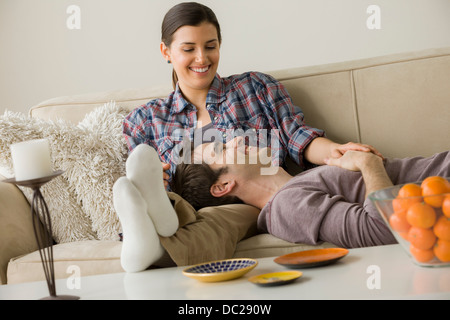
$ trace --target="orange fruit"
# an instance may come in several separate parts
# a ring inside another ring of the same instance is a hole
[[[422,195],[422,191],[421,186],[418,185],[413,183],[408,183],[401,187],[399,191],[397,196],[398,198],[417,197]]]
[[[430,205],[423,203],[415,203],[408,209],[406,217],[409,224],[416,227],[425,228],[429,228],[433,226],[436,220],[436,214],[434,210]]]
[[[404,199],[403,199],[396,198],[392,200],[393,211],[396,212],[403,211],[407,210],[409,206],[405,203]]]
[[[433,248],[433,251],[436,256],[440,261],[445,262],[450,262],[450,241],[447,241],[439,239],[438,240]]]
[[[428,204],[436,208],[441,207],[445,197],[443,194],[450,192],[450,187],[449,183],[446,178],[436,176],[432,176],[425,179],[421,184],[422,192],[422,196],[424,196],[424,201]]]
[[[418,262],[427,262],[433,259],[435,255],[432,249],[425,250],[419,249],[412,245],[410,247],[410,252],[413,256]]]
[[[449,218],[450,218],[450,195],[446,195],[442,204],[442,210],[445,216]]]
[[[419,249],[423,250],[427,250],[432,248],[436,241],[436,237],[432,230],[430,229],[421,228],[417,227],[411,227],[411,228],[408,233],[408,240],[410,244]]]
[[[433,228],[434,233],[439,239],[447,241],[450,241],[450,218],[449,218],[445,216],[441,216],[437,221]]]
[[[392,228],[396,231],[400,233],[406,232],[410,229],[411,225],[408,222],[406,218],[406,213],[407,213],[404,209],[403,211],[395,212],[390,216],[389,221]]]
[[[412,183],[408,183],[401,187],[395,200],[393,200],[393,207],[395,211],[407,210],[410,206],[414,204],[422,201],[420,197],[422,194],[422,190],[420,186]]]

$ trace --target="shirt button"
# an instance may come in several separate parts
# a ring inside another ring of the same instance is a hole
[[[214,120],[217,120],[219,118],[216,116],[215,115]]]

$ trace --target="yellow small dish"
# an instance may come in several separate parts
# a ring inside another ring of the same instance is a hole
[[[253,259],[240,258],[242,259],[230,259],[208,262],[209,263],[198,264],[187,268],[182,271],[185,276],[204,282],[216,282],[229,280],[238,278],[242,276],[257,266],[258,262]]]
[[[255,276],[248,279],[252,283],[262,286],[274,286],[287,284],[292,282],[301,277],[303,273],[298,271],[283,271],[285,272],[280,272],[268,273]]]

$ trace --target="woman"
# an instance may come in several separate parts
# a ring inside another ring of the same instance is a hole
[[[282,85],[272,77],[261,73],[252,72],[221,78],[217,73],[220,56],[221,35],[219,23],[213,11],[204,5],[190,2],[178,4],[168,11],[162,23],[162,39],[160,50],[165,60],[173,65],[173,79],[174,91],[165,99],[155,99],[131,112],[124,121],[123,129],[130,151],[142,143],[149,144],[156,149],[163,163],[165,183],[166,187],[175,171],[179,151],[185,138],[192,142],[197,129],[204,131],[213,127],[223,138],[224,142],[230,141],[237,132],[252,130],[256,132],[262,129],[276,133],[278,149],[272,145],[272,150],[276,150],[276,163],[282,165],[287,155],[303,168],[309,163],[322,166],[325,158],[339,157],[348,150],[359,150],[379,154],[372,146],[350,143],[342,145],[325,138],[323,131],[305,125],[302,111],[292,104],[292,100]],[[266,139],[267,145],[271,144],[270,139]]]

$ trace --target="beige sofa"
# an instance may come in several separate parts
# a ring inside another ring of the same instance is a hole
[[[338,142],[354,141],[373,145],[387,157],[405,157],[415,155],[427,156],[450,148],[450,48],[440,48],[417,52],[399,54],[349,62],[269,72],[285,85],[295,104],[301,107],[309,125],[325,129],[329,138]],[[30,218],[30,207],[22,192],[12,184],[0,183],[0,284],[40,280],[44,279]],[[109,101],[113,101],[131,110],[153,98],[166,96],[171,88],[149,88],[144,89],[120,90],[101,93],[56,98],[41,103],[30,110],[32,117],[47,119],[63,118],[76,123],[87,113]],[[121,272],[120,259],[121,241],[109,241],[89,240],[54,245],[56,278],[70,277],[69,266],[78,265],[82,276],[107,273]],[[306,249],[310,246],[285,242],[266,234],[260,234],[241,241],[237,246],[235,257],[259,257],[274,256]]]

